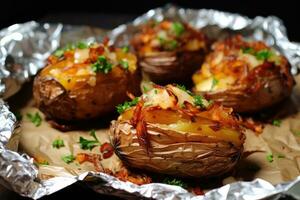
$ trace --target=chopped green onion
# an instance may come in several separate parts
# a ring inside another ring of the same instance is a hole
[[[213,77],[212,81],[211,90],[219,83],[219,80],[214,77]]]
[[[275,118],[272,122],[273,125],[279,127],[280,127],[280,126],[282,122],[281,120],[276,119]]]
[[[61,158],[64,162],[68,164],[72,163],[75,159],[74,155],[70,154],[71,155],[66,155],[61,157]]]
[[[65,142],[61,139],[57,139],[52,142],[52,147],[55,148],[59,149],[60,148],[65,146],[64,143]]]
[[[268,162],[272,163],[274,159],[273,154],[272,155],[271,153],[267,155],[266,158]]]
[[[124,53],[128,53],[129,51],[129,47],[128,46],[124,46],[123,48],[122,46],[122,50]]]
[[[137,96],[136,98],[135,98],[131,101],[130,102],[126,101],[122,104],[119,104],[117,107],[116,105],[117,111],[120,115],[122,113],[129,108],[136,105],[137,104],[139,99],[138,98]]]
[[[112,64],[109,62],[108,61],[105,56],[99,56],[96,62],[92,64],[92,70],[95,72],[101,72],[105,74],[109,73],[112,69]]]
[[[194,97],[194,103],[196,106],[200,106],[201,108],[205,108],[205,106],[203,102],[203,97],[199,95],[192,96]]]
[[[185,28],[182,23],[178,22],[173,22],[171,28],[172,32],[174,32],[176,36],[179,36],[183,34],[185,30]]]
[[[179,186],[183,188],[187,188],[187,183],[186,183],[179,179],[173,178],[168,178],[168,177],[164,179],[163,182],[163,183],[171,185]]]
[[[91,130],[90,135],[95,139],[93,140],[89,140],[82,137],[79,138],[79,141],[81,149],[87,150],[91,150],[98,145],[100,145],[100,143],[97,137],[96,136],[95,130]]]
[[[272,54],[269,50],[265,49],[263,50],[261,50],[255,53],[256,58],[259,60],[265,60],[271,57]]]
[[[29,120],[37,127],[41,125],[42,119],[38,112],[34,113],[36,114],[27,113],[26,115]]]
[[[125,69],[127,70],[129,67],[128,61],[127,61],[123,59],[123,60],[120,61],[120,65]]]

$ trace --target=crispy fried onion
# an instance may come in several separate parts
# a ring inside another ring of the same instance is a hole
[[[196,106],[190,99],[192,96],[184,91],[185,95],[188,94],[187,100],[182,100],[182,97],[178,97],[178,91],[177,93],[171,88],[176,86],[169,85],[163,88],[159,87],[154,87],[154,89],[160,90],[155,93],[155,95],[163,94],[159,98],[151,101],[149,99],[150,92],[140,98],[139,103],[128,112],[132,112],[130,120],[131,125],[136,129],[136,133],[140,146],[144,147],[148,154],[151,150],[150,139],[147,130],[147,123],[152,123],[152,122],[164,124],[172,123],[177,122],[182,120],[189,122],[197,122],[201,123],[201,120],[205,121],[209,121],[213,124],[209,127],[214,131],[219,131],[223,127],[225,127],[242,132],[243,130],[242,126],[244,121],[237,117],[232,114],[232,109],[223,107],[220,103],[213,103],[209,104],[206,108]],[[159,110],[163,110],[170,113],[171,115],[160,116]],[[146,105],[150,102],[155,104]],[[184,102],[179,104],[179,101]],[[166,91],[168,96],[166,98]]]

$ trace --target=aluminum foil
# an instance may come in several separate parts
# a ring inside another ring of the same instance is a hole
[[[300,44],[288,40],[285,28],[281,20],[274,16],[251,19],[240,15],[205,9],[198,10],[178,8],[169,4],[167,7],[151,10],[127,24],[122,25],[109,32],[100,29],[83,26],[71,26],[67,25],[30,22],[14,25],[0,31],[0,98],[0,143],[0,183],[24,196],[36,199],[53,193],[78,181],[84,180],[86,184],[93,188],[96,192],[121,196],[127,198],[180,199],[258,199],[266,198],[276,199],[281,195],[287,194],[299,199],[300,176],[291,182],[279,184],[275,186],[261,179],[256,179],[250,182],[237,182],[209,191],[203,196],[196,196],[179,187],[157,183],[148,184],[140,186],[127,182],[123,182],[113,177],[103,173],[88,172],[77,176],[51,178],[47,180],[38,179],[38,168],[33,164],[33,160],[28,156],[15,151],[17,147],[18,124],[13,113],[9,111],[8,105],[3,100],[18,92],[22,85],[32,77],[44,64],[44,60],[58,47],[72,41],[85,40],[89,41],[100,40],[106,33],[118,45],[128,44],[128,39],[136,32],[137,26],[150,19],[161,20],[165,18],[173,18],[190,23],[194,27],[203,29],[213,39],[223,37],[232,33],[239,33],[247,37],[262,40],[279,51],[286,55],[292,65],[292,73],[296,74],[300,66]]]

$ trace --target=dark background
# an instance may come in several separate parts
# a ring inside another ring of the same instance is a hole
[[[300,9],[296,0],[283,0],[279,1],[259,0],[211,0],[207,1],[203,0],[180,0],[176,1],[154,0],[105,0],[107,1],[99,0],[46,0],[42,1],[24,0],[1,0],[0,9],[0,28],[8,26],[14,23],[32,20],[55,22],[60,22],[72,24],[85,24],[103,27],[104,28],[112,28],[121,23],[128,21],[152,8],[159,7],[171,2],[179,6],[191,8],[209,8],[242,14],[252,18],[258,15],[264,16],[273,15],[280,17],[284,22],[287,28],[291,40],[300,41],[299,16]]]
[[[125,1],[109,0],[105,1],[97,0],[75,0],[71,1],[63,0],[40,1],[20,0],[1,0],[0,7],[0,29],[16,23],[20,23],[32,20],[44,22],[60,22],[68,24],[83,25],[90,25],[105,28],[113,28],[120,24],[127,22],[144,13],[150,9],[165,5],[171,1],[159,0],[149,0],[145,1],[129,0]],[[250,1],[246,0],[211,0],[207,1],[201,0],[184,0],[180,1],[172,1],[175,5],[188,8],[208,8],[242,14],[252,18],[259,15],[264,16],[274,15],[282,19],[287,28],[289,37],[292,41],[300,41],[299,15],[300,9],[296,0],[275,1],[261,0],[254,0]],[[61,199],[68,199],[71,197],[75,197],[79,199],[116,199],[105,196],[96,194],[91,190],[80,185],[75,185],[44,198],[44,200]],[[0,200],[13,199],[25,199],[12,192],[0,188]]]

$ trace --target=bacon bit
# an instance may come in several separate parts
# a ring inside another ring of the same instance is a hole
[[[244,118],[242,124],[245,128],[251,129],[253,131],[257,134],[258,134],[262,133],[263,129],[263,124],[259,123],[260,122],[256,122],[251,118]]]
[[[154,84],[153,82],[153,86],[152,84],[153,88],[161,89],[164,89],[164,87],[160,85]]]
[[[106,47],[107,46],[109,42],[109,38],[108,37],[104,37],[103,40],[102,44],[103,43]]]
[[[221,124],[220,123],[216,123],[214,124],[209,126],[212,130],[216,132],[220,130],[221,128]]]
[[[34,160],[38,163],[44,163],[48,162],[45,158],[38,156],[33,158],[35,159]]]
[[[102,144],[100,148],[100,152],[102,153],[103,157],[103,159],[105,159],[109,158],[113,155],[114,151],[114,150],[111,144],[106,142],[107,143]]]
[[[104,47],[100,45],[99,47],[95,48],[90,48],[89,53],[89,62],[90,62],[92,63],[97,61],[98,57],[104,53]]]
[[[196,195],[204,195],[204,193],[202,189],[198,186],[192,188],[192,192]]]
[[[115,178],[116,177],[122,181],[129,181],[135,184],[140,185],[151,183],[152,181],[150,177],[143,175],[139,175],[133,174],[125,168],[123,167],[122,169],[115,174]]]
[[[104,169],[101,164],[100,161],[102,160],[100,155],[94,154],[81,153],[77,154],[75,159],[81,164],[85,162],[89,162],[93,164],[95,168],[95,170],[99,172],[103,172],[104,170]]]
[[[65,51],[64,53],[64,57],[66,60],[71,59],[74,57],[74,51]]]
[[[192,117],[196,116],[197,113],[200,113],[199,109],[194,106],[190,103],[185,101],[184,104],[185,108],[181,108],[182,111],[186,114]]]
[[[47,59],[47,63],[50,64],[54,64],[58,62],[59,60],[59,58],[53,55],[50,55]]]
[[[115,51],[115,47],[112,45],[111,45],[108,47],[109,51]]]
[[[81,164],[85,162],[85,161],[89,161],[88,160],[87,154],[83,153],[79,153],[78,155],[77,153],[75,160],[79,163]]]
[[[127,91],[126,93],[128,97],[132,100],[136,97],[131,93]]]

